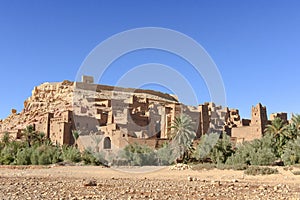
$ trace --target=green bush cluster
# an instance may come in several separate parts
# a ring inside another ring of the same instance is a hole
[[[101,161],[98,159],[96,157],[90,150],[86,149],[82,154],[82,159],[85,165],[97,165],[97,166],[101,164]]]
[[[80,151],[76,148],[72,146],[64,146],[66,145],[62,146],[62,158],[64,161],[71,162],[80,162],[81,160],[81,155]]]
[[[36,133],[32,127],[27,127],[24,132],[23,140],[18,141],[14,141],[10,138],[8,133],[4,134],[0,143],[0,165],[45,165],[52,164],[64,161],[65,162],[79,162],[83,160],[85,164],[91,164],[100,165],[105,159],[100,159],[98,153],[97,155],[86,151],[82,153],[74,146],[55,146],[48,140],[44,138],[45,136],[44,134]]]
[[[158,160],[157,159],[156,152],[146,145],[142,145],[135,143],[134,144],[130,144],[128,145],[119,153],[121,158],[126,159],[128,162],[129,160],[130,165],[137,166],[156,165],[157,165]]]
[[[206,163],[199,163],[201,164],[192,165],[192,169],[195,170],[205,170],[203,169],[208,170],[214,169],[227,170],[246,170],[248,167],[248,165],[242,164],[232,165],[222,164]]]
[[[200,169],[204,167],[211,168],[244,170],[249,166],[266,166],[283,162],[286,165],[291,165],[300,164],[300,115],[294,115],[289,124],[277,118],[266,126],[265,134],[261,139],[257,139],[250,142],[245,142],[236,147],[233,147],[229,136],[225,134],[212,133],[203,135],[198,143],[194,141],[193,122],[188,116],[182,116],[174,120],[172,128],[172,136],[169,143],[165,143],[160,149],[154,150],[145,145],[136,144],[130,144],[120,151],[116,160],[112,160],[112,153],[108,152],[102,152],[97,148],[94,152],[90,147],[81,153],[76,147],[79,132],[74,131],[73,135],[75,142],[75,146],[53,146],[48,138],[46,139],[44,134],[35,132],[33,126],[28,126],[23,132],[22,141],[12,141],[8,134],[4,134],[0,143],[0,164],[5,164],[28,165],[32,164],[37,165],[44,165],[63,161],[68,162],[78,162],[82,161],[86,164],[98,165],[102,164],[107,165],[116,161],[120,163],[138,166],[153,165],[169,165],[178,162],[185,162],[208,163],[206,166],[196,165],[196,169]],[[92,139],[98,148],[101,137],[94,135]],[[251,168],[246,170],[255,170]]]
[[[227,159],[226,164],[231,165],[241,164],[254,165],[261,165],[263,166],[272,164],[277,158],[274,147],[275,140],[269,135],[265,135],[262,139],[258,139],[254,140],[251,142],[247,142],[238,147],[233,155]]]
[[[71,162],[76,163],[82,161],[86,164],[99,165],[104,164],[108,164],[101,152],[97,153],[92,153],[94,152],[86,150],[81,153],[76,147],[70,146],[62,146],[62,147],[45,144],[38,146],[33,146],[29,147],[25,145],[21,142],[13,142],[3,147],[0,151],[0,164],[3,165],[44,165],[53,164],[61,162]]]
[[[165,143],[161,148],[157,150],[157,154],[158,162],[159,165],[170,165],[174,163],[176,159],[180,156],[180,153],[178,149],[173,143]]]
[[[278,172],[278,170],[273,168],[267,167],[251,166],[243,172],[248,175],[254,175],[252,176],[259,175],[264,175],[277,174]]]
[[[221,139],[219,134],[217,133],[210,133],[212,134],[203,135],[201,139],[193,153],[193,158],[198,161],[202,162],[206,162],[208,160],[216,164],[224,164],[230,156],[234,153],[231,141],[229,136],[224,133],[222,134]]]
[[[287,143],[284,149],[282,156],[281,156],[283,161],[285,165],[292,165],[300,163],[300,137],[297,138],[297,139],[290,141]]]
[[[193,154],[193,157],[198,161],[202,162],[208,159],[210,156],[213,149],[217,143],[219,139],[219,134],[215,133],[210,133],[212,134],[207,134],[202,136]]]

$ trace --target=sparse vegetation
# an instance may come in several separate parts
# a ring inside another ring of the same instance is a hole
[[[195,170],[210,170],[214,169],[227,170],[246,170],[248,167],[249,166],[244,164],[230,165],[222,164],[206,163],[202,163],[200,164],[192,165],[192,169]]]
[[[161,165],[170,165],[174,163],[176,159],[177,158],[179,157],[179,153],[176,148],[174,144],[172,143],[165,143],[162,148],[161,148],[157,150],[158,164]]]
[[[83,160],[87,164],[93,164],[98,165],[101,163],[94,154],[88,154],[85,152],[81,153],[75,146],[56,146],[51,143],[49,139],[45,138],[45,134],[34,131],[33,126],[28,126],[23,132],[22,140],[18,141],[11,139],[8,133],[5,133],[0,143],[0,165],[45,165],[52,164],[64,161],[67,162],[79,162]],[[74,139],[78,138],[75,133]]]
[[[260,175],[264,175],[277,174],[278,172],[278,170],[273,168],[267,167],[251,166],[247,169],[246,169],[244,173],[248,175],[254,175],[252,176]]]
[[[193,154],[193,157],[197,160],[201,162],[203,162],[208,159],[212,151],[212,150],[218,141],[220,136],[216,133],[210,133],[212,134],[207,134],[203,136],[202,137]]]
[[[294,165],[299,163],[300,159],[300,137],[297,138],[297,139],[290,141],[289,141],[285,147],[282,155],[282,159],[285,165]]]
[[[155,153],[152,149],[145,145],[141,145],[136,143],[132,144],[130,144],[125,147],[120,153],[120,157],[129,161],[130,165],[137,166],[153,165],[157,165],[157,158]]]
[[[245,142],[234,148],[233,148],[229,137],[224,132],[222,136],[216,133],[207,134],[203,136],[197,144],[193,146],[193,140],[195,137],[195,132],[193,132],[193,124],[190,118],[186,115],[182,115],[174,120],[172,128],[172,136],[169,142],[164,144],[160,149],[154,150],[145,145],[135,144],[130,144],[120,151],[117,157],[124,164],[139,166],[152,165],[170,165],[176,162],[194,163],[194,169],[211,169],[216,168],[221,169],[248,170],[249,174],[262,173],[260,174],[269,173],[265,168],[253,167],[251,166],[265,166],[277,164],[281,162],[286,166],[291,166],[295,167],[300,164],[300,115],[292,115],[291,123],[286,124],[281,120],[277,118],[271,124],[266,127],[264,136],[260,139],[256,139],[250,142]],[[98,165],[102,164],[107,165],[115,161],[112,157],[111,153],[99,151],[99,145],[103,138],[103,135],[91,134],[94,146],[89,148],[82,152],[79,151],[76,144],[80,134],[77,130],[72,132],[75,142],[73,146],[54,146],[49,139],[45,138],[45,134],[36,132],[32,126],[28,126],[23,132],[21,140],[13,140],[8,133],[3,134],[0,144],[0,164],[5,165],[45,165],[64,161],[69,162],[82,162],[85,164]]]
[[[226,164],[233,165],[239,164],[256,165],[261,165],[263,166],[272,164],[277,158],[275,153],[274,152],[275,150],[273,144],[274,146],[275,141],[271,135],[265,135],[262,139],[258,139],[254,140],[251,142],[247,142],[238,147],[237,148],[236,152],[232,156],[227,159]]]
[[[73,162],[80,162],[81,160],[81,155],[80,151],[76,148],[72,146],[63,146],[62,149],[62,157],[64,161]]]
[[[230,139],[230,137],[224,133],[223,132],[222,139],[218,139],[218,140],[216,144],[213,148],[210,155],[212,161],[217,164],[224,164],[228,158],[229,157],[234,153]]]

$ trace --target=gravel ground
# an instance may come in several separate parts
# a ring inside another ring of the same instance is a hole
[[[170,170],[167,168],[127,168],[125,173],[125,167],[117,170],[113,169],[89,166],[73,166],[65,167],[61,166],[49,167],[10,167],[0,166],[0,199],[106,199],[300,199],[300,176],[295,176],[290,172],[279,169],[280,173],[276,175],[262,176],[245,176],[242,171],[222,170],[199,171],[187,170],[182,171]]]

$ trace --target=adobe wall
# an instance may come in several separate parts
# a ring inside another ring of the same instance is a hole
[[[272,121],[277,118],[280,118],[284,123],[288,123],[288,120],[287,113],[286,113],[280,112],[282,113],[272,113],[270,116],[270,120]]]
[[[251,121],[249,120],[242,120],[241,124],[243,125],[241,126],[235,127],[231,129],[231,136],[236,139],[237,142],[250,141],[252,140],[261,138],[264,134],[264,132],[265,128],[268,123],[267,112],[266,107],[262,106],[260,103],[255,106],[252,106]]]
[[[142,145],[147,145],[149,147],[153,149],[155,149],[158,144],[157,139],[148,139],[132,138],[128,138],[128,140],[129,144],[133,144],[136,143]]]
[[[257,126],[247,126],[243,127],[233,128],[231,130],[231,135],[233,138],[237,138],[237,142],[251,141],[255,139],[258,139],[262,137],[262,134],[259,127]]]

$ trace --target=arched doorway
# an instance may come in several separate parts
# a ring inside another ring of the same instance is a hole
[[[105,137],[104,140],[104,149],[111,149],[111,139],[109,137]]]

